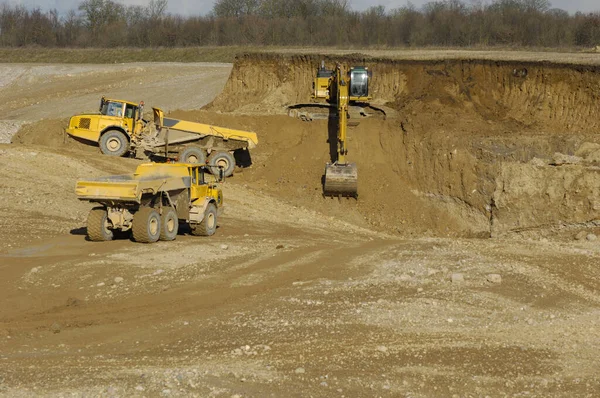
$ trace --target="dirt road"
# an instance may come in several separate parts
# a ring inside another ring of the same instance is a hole
[[[226,209],[215,236],[201,239],[182,232],[175,241],[144,245],[123,239],[101,244],[85,241],[85,218],[92,205],[77,201],[73,192],[76,179],[131,172],[138,160],[103,157],[95,148],[63,141],[60,118],[37,122],[18,133],[16,143],[0,145],[0,345],[0,396],[59,396],[338,397],[599,396],[600,318],[600,247],[595,235],[599,232],[583,198],[593,197],[595,147],[591,129],[576,134],[562,126],[539,138],[550,123],[540,115],[536,126],[503,135],[514,119],[480,120],[480,113],[462,113],[457,123],[458,104],[443,111],[438,97],[414,103],[401,119],[364,121],[351,132],[357,161],[362,169],[359,201],[325,200],[318,193],[318,178],[327,156],[327,122],[304,123],[279,115],[252,115],[252,106],[226,113],[217,112],[218,101],[230,101],[231,84],[210,111],[178,111],[175,115],[255,130],[262,141],[253,153],[253,167],[239,171],[223,185]],[[494,216],[498,235],[490,239],[490,222],[482,207],[491,196],[500,204]],[[553,152],[578,153],[579,161],[551,165]],[[531,181],[561,181],[546,192]],[[171,89],[184,89],[194,78],[192,72],[178,87],[174,78]],[[558,209],[552,219],[535,205],[547,197],[546,214]],[[438,125],[418,114],[436,111]],[[478,233],[487,231],[486,239],[459,237]],[[14,114],[29,115],[28,105]],[[394,158],[391,171],[381,166]],[[26,87],[35,98],[36,84]],[[582,124],[576,110],[572,122]],[[518,152],[527,141],[531,150]],[[274,104],[270,91],[265,104]]]

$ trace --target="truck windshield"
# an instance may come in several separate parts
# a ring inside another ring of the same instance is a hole
[[[103,115],[110,116],[116,116],[121,117],[122,113],[123,103],[108,101],[103,104],[101,111],[102,116]]]

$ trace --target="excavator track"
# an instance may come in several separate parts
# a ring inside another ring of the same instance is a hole
[[[289,117],[297,118],[303,121],[326,120],[330,118],[338,118],[337,110],[334,105],[324,104],[296,104],[288,107],[287,113]],[[372,118],[385,120],[387,117],[387,113],[385,109],[368,104],[363,104],[359,105],[350,105],[348,108],[349,119],[356,121],[365,118]]]

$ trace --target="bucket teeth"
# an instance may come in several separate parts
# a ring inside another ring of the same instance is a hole
[[[336,163],[332,164],[327,163],[325,171],[324,188],[324,196],[353,197],[358,197],[358,178],[357,167],[355,163],[339,164]]]

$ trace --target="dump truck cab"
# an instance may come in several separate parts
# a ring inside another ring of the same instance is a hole
[[[97,143],[104,154],[115,156],[122,156],[129,151],[131,140],[140,134],[144,128],[145,123],[142,119],[142,114],[144,105],[143,101],[138,104],[123,100],[109,99],[102,97],[100,103],[98,114],[82,114],[71,117],[66,132],[73,137],[80,140]]]
[[[159,240],[173,240],[177,235],[180,224],[188,224],[192,235],[210,236],[215,233],[217,226],[217,219],[223,211],[223,195],[218,183],[224,178],[222,172],[216,176],[206,173],[206,165],[173,163],[147,163],[138,166],[134,174],[111,176],[91,180],[78,181],[76,187],[78,199],[100,204],[89,212],[87,227],[87,234],[90,241],[104,241],[113,239],[113,231],[131,231],[133,239],[139,242],[150,243]]]

